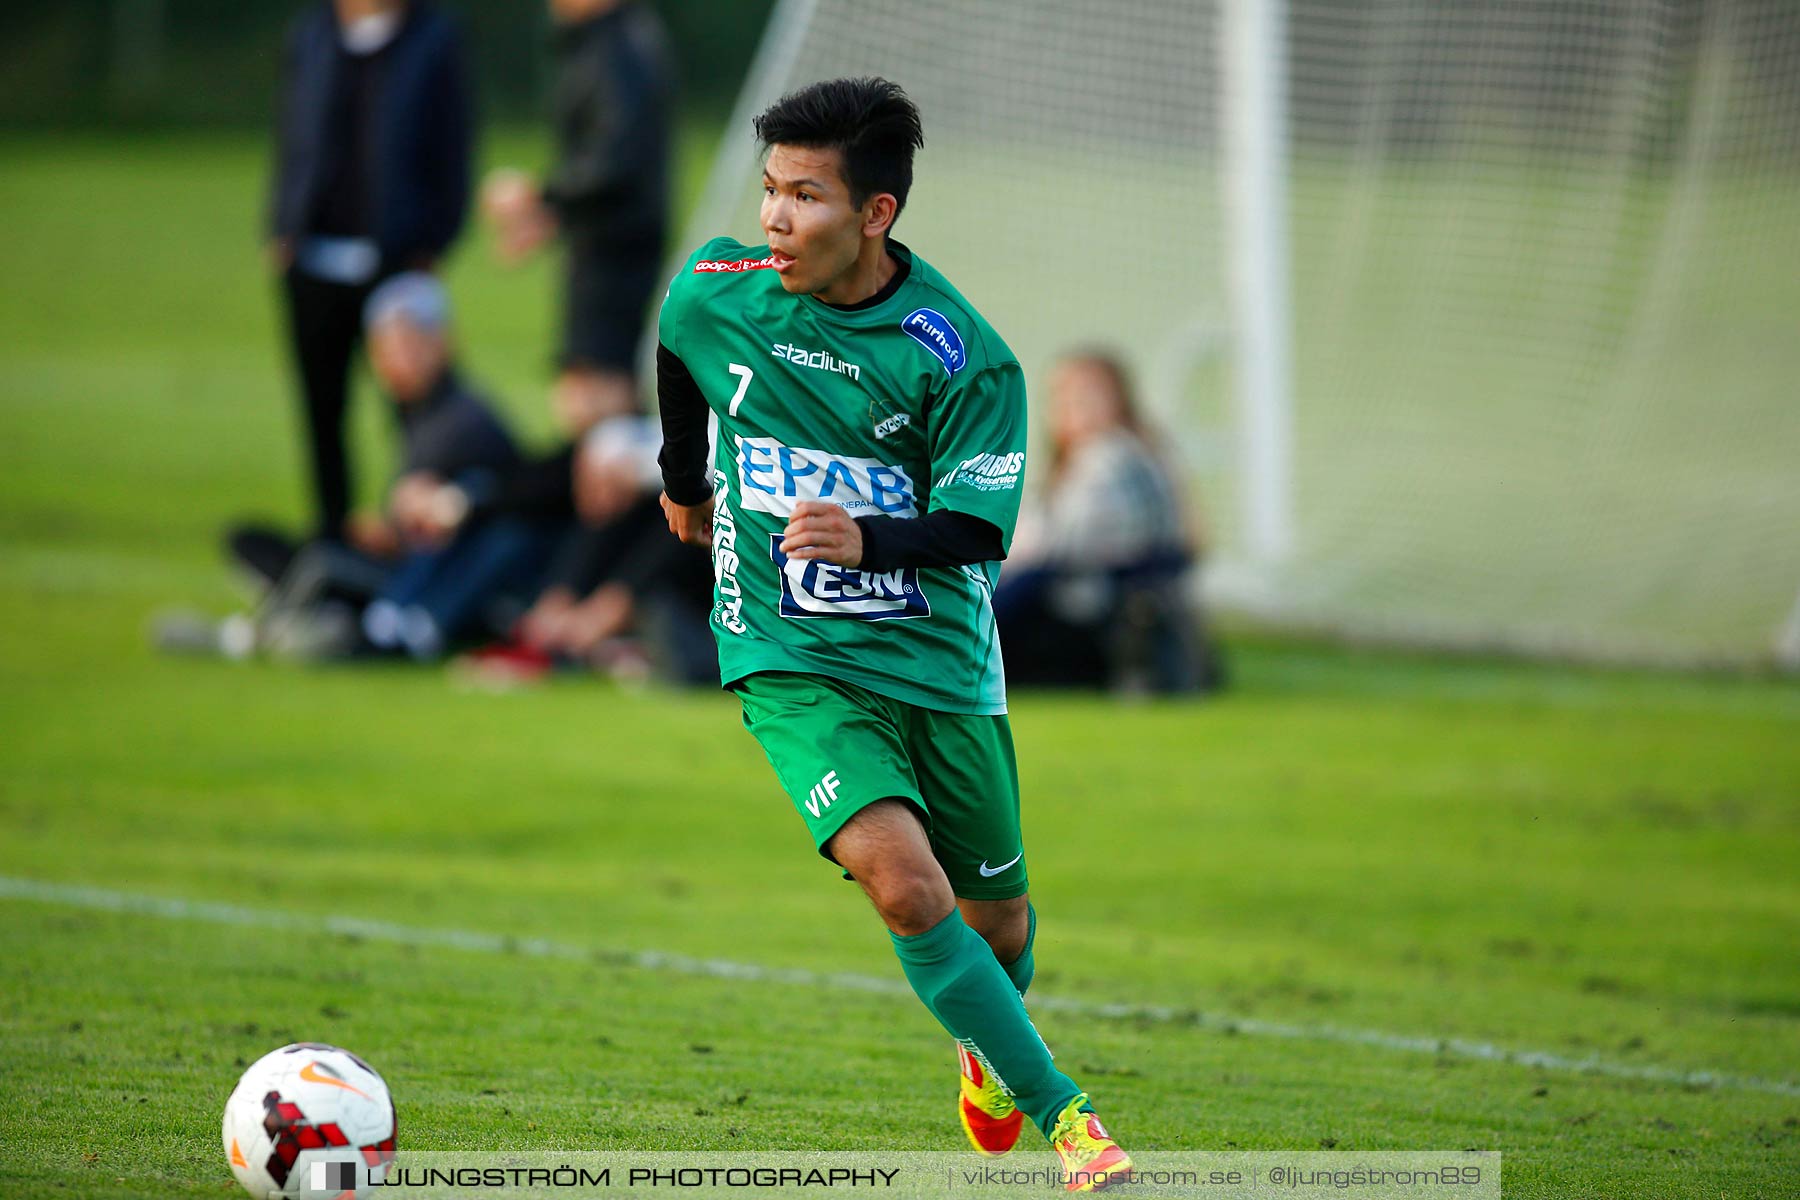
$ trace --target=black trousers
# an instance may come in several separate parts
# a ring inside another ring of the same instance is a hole
[[[562,333],[558,364],[561,368],[602,368],[631,373],[635,370],[639,344],[662,274],[660,239],[646,239],[642,245],[621,245],[580,229],[570,229],[565,236]]]
[[[298,376],[309,444],[311,470],[316,510],[316,536],[340,540],[352,503],[352,463],[345,435],[352,359],[362,341],[362,315],[365,302],[379,279],[364,285],[351,286],[319,280],[290,268],[283,276],[290,344]]]

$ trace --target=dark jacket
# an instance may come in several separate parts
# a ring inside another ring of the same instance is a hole
[[[427,395],[415,403],[398,407],[403,450],[400,475],[423,470],[450,480],[472,471],[511,469],[518,462],[518,450],[491,405],[463,382],[455,370],[447,369]]]
[[[452,21],[426,0],[412,0],[394,40],[381,50],[369,100],[374,120],[366,173],[369,230],[390,269],[439,258],[458,234],[468,210],[474,120],[460,37]],[[342,47],[332,4],[317,4],[301,16],[290,33],[284,57],[270,228],[273,236],[295,238],[319,231],[311,228],[333,155],[333,112],[349,54]]]
[[[640,4],[629,2],[604,14],[555,30],[557,70],[554,92],[557,157],[542,194],[572,237],[601,245],[659,252],[664,237],[670,185],[670,149],[674,77],[664,29],[655,14]]]

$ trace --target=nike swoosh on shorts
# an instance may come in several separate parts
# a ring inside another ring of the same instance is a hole
[[[1018,863],[1023,857],[1022,851],[1015,858],[998,867],[990,868],[984,859],[978,869],[982,877],[991,877],[1002,873]]]

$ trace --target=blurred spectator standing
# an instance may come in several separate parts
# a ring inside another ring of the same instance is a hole
[[[1185,525],[1180,492],[1139,417],[1130,379],[1120,360],[1105,351],[1084,351],[1065,356],[1053,367],[1049,387],[1051,457],[1048,475],[1037,495],[1025,505],[994,602],[1009,681],[1027,685],[1107,687],[1173,692],[1215,688],[1223,680],[1216,651],[1209,645],[1185,583],[1197,555]]]
[[[473,133],[471,105],[460,38],[452,22],[428,0],[331,0],[308,7],[291,31],[284,55],[271,208],[272,255],[282,274],[291,345],[305,406],[319,538],[341,540],[352,503],[351,465],[344,434],[351,360],[362,334],[364,305],[376,283],[401,270],[432,270],[451,244],[466,218]]]
[[[674,74],[664,28],[654,12],[635,0],[551,0],[557,66],[554,93],[556,162],[540,187],[518,170],[497,170],[484,185],[483,208],[495,226],[501,258],[516,263],[559,235],[565,252],[561,327],[554,399],[563,426],[582,430],[610,417],[641,410],[633,372],[649,305],[660,281],[670,198]]]

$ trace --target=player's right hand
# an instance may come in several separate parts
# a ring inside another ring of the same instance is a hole
[[[711,496],[700,504],[689,506],[673,502],[664,492],[659,499],[670,529],[682,542],[690,545],[710,547],[712,540],[712,522],[714,502]]]

